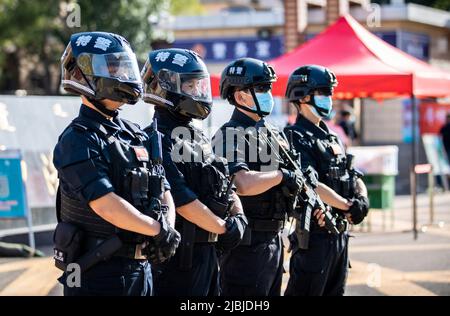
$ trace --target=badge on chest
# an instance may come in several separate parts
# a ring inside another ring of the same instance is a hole
[[[143,162],[148,162],[149,160],[149,156],[148,152],[145,147],[141,146],[134,146],[133,148],[136,155],[137,160]]]
[[[338,146],[340,145],[334,143],[330,145],[332,151],[335,156],[343,154],[343,150],[342,150],[341,146]]]

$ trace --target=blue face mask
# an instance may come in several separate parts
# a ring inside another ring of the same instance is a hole
[[[314,104],[311,108],[314,114],[315,114],[319,117],[323,118],[328,116],[331,114],[332,108],[332,100],[331,96],[319,95],[314,95]]]
[[[261,93],[255,93],[260,109],[261,113],[265,115],[269,115],[272,111],[274,105],[274,101],[271,92],[265,92]],[[252,110],[257,111],[257,109],[256,105],[252,107]]]

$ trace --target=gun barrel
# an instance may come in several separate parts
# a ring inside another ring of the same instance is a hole
[[[158,123],[156,118],[155,117],[152,126],[153,131],[150,137],[151,155],[151,161],[156,164],[161,164],[163,159],[162,156],[162,146],[161,135],[158,131],[157,129]]]
[[[353,169],[354,155],[350,154],[348,154],[346,155],[347,161],[345,162],[347,162],[346,166],[348,170]]]
[[[227,187],[226,193],[228,197],[230,194],[235,181],[235,176],[237,175],[233,174],[230,179],[230,181]]]
[[[230,196],[232,188],[234,184],[235,180],[235,175],[234,173],[231,177],[230,181],[227,188],[226,195],[228,197]],[[234,201],[233,199],[233,201],[228,203],[225,213],[227,215],[229,214],[232,207],[233,207]]]

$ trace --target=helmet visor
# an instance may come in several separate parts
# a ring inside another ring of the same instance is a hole
[[[126,82],[141,82],[140,72],[135,54],[128,52],[120,52],[101,55],[96,54],[82,53],[77,59],[77,63],[79,67],[85,75],[117,79]]]
[[[197,101],[208,102],[212,101],[210,78],[208,73],[179,73],[171,71],[166,69],[163,69],[158,72],[158,76],[159,82],[162,88],[168,91],[187,96]]]

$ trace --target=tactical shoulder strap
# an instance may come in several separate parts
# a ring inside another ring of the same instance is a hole
[[[58,185],[56,196],[56,216],[58,224],[60,221],[61,223],[61,197],[60,186]]]
[[[170,137],[171,131],[168,126],[165,125],[162,121],[158,119],[158,121],[157,130],[161,133],[165,135],[169,135]],[[151,131],[154,123],[153,122],[150,126],[145,129],[145,131]]]
[[[132,131],[133,134],[141,137],[145,137],[145,132],[141,130],[139,126],[136,124],[130,121],[124,119],[120,119],[120,120],[125,126],[127,128]]]
[[[287,127],[287,130],[290,130],[295,132],[299,134],[300,136],[300,140],[299,140],[302,144],[306,145],[309,143],[314,144],[317,142],[317,138],[314,135],[314,134],[297,125],[294,125]],[[289,141],[289,136],[288,139]]]
[[[78,117],[72,121],[71,125],[84,130],[88,130],[90,129],[96,131],[102,139],[103,139],[109,144],[113,143],[113,142],[117,139],[109,133],[107,131],[105,127],[101,124],[97,122],[90,120],[88,120]]]
[[[330,140],[336,142],[342,149],[344,153],[346,153],[346,149],[342,141],[339,137],[338,135],[333,132],[330,132]]]
[[[292,125],[285,128],[288,130],[289,130],[297,132],[301,137],[305,137],[305,135],[309,132],[307,131],[301,127],[297,125]]]

